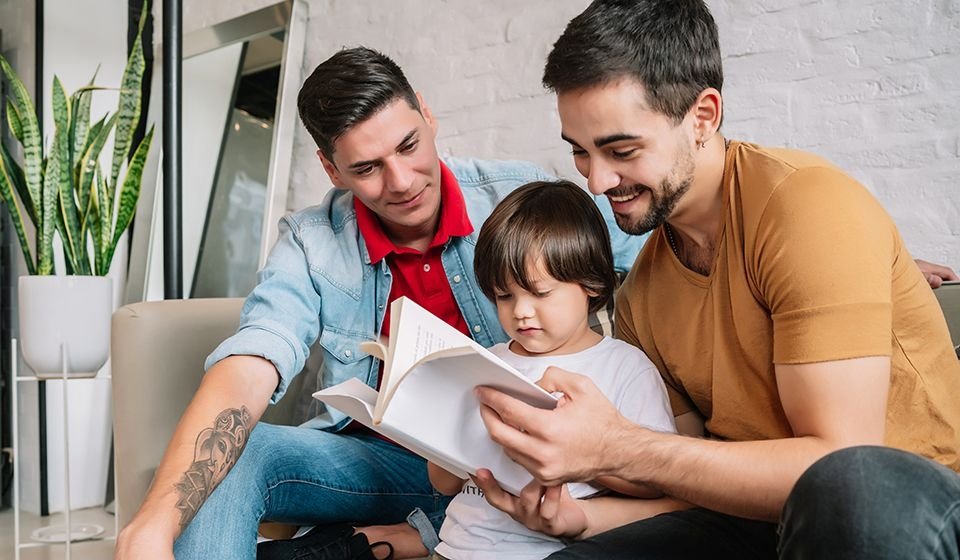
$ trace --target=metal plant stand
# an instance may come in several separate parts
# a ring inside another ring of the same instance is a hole
[[[65,559],[70,560],[72,543],[81,541],[98,540],[115,540],[118,533],[119,518],[114,515],[114,532],[112,536],[99,537],[102,527],[91,524],[71,524],[69,443],[68,390],[69,380],[81,378],[94,378],[95,374],[84,377],[71,376],[67,370],[67,344],[61,344],[63,416],[64,489],[65,497],[64,524],[46,527],[34,532],[35,542],[21,543],[20,512],[19,461],[20,457],[19,436],[18,396],[20,383],[40,381],[40,376],[18,376],[18,351],[17,338],[11,340],[12,372],[12,412],[13,458],[14,526],[15,560],[20,560],[22,549],[51,546],[61,544],[65,545]],[[110,375],[96,378],[110,380]],[[116,495],[116,482],[114,491]]]

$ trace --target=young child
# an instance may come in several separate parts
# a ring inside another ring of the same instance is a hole
[[[480,230],[475,256],[475,268],[481,290],[496,303],[500,322],[512,341],[492,347],[491,351],[531,379],[538,380],[549,365],[588,375],[626,418],[657,431],[676,431],[662,379],[655,367],[640,349],[596,333],[589,326],[588,315],[606,306],[614,292],[616,279],[608,234],[602,216],[590,196],[570,181],[530,183],[515,191],[500,203]],[[558,539],[528,529],[485,501],[481,492],[471,481],[464,481],[433,464],[428,464],[430,479],[436,490],[448,495],[457,494],[447,509],[434,558],[457,560],[499,558],[520,559],[541,559],[564,546]],[[569,483],[568,490],[575,499],[589,496],[607,488],[638,497],[659,497],[651,489],[606,476],[591,483]]]

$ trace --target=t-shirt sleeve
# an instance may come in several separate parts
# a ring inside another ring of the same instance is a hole
[[[668,398],[665,385],[655,366],[640,350],[624,346],[620,350],[624,354],[618,374],[622,382],[615,398],[611,399],[622,415],[636,424],[661,432],[676,432],[674,417]]]
[[[771,314],[773,326],[773,363],[797,364],[891,354],[891,275],[896,252],[897,233],[889,216],[865,188],[834,168],[820,167],[800,170],[791,174],[773,191],[758,222],[755,249],[748,265],[752,267],[756,285]]]

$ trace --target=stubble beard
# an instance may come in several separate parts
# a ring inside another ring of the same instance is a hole
[[[651,200],[649,210],[637,219],[627,215],[615,214],[615,219],[621,230],[632,235],[643,235],[666,223],[676,206],[692,184],[694,173],[694,164],[691,151],[687,151],[677,162],[669,175],[662,181],[657,189],[638,184],[622,190],[628,192],[640,192],[645,189],[650,192]]]

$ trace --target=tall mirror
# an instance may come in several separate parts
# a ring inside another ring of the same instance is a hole
[[[182,200],[184,297],[238,297],[247,295],[256,282],[256,272],[276,237],[276,222],[285,211],[296,113],[295,105],[305,40],[306,0],[287,0],[183,37],[182,92]],[[136,218],[126,301],[163,299],[163,219],[160,150],[153,150],[146,172],[151,180],[145,180]],[[162,114],[162,80],[154,78],[149,110],[151,122],[160,122]],[[155,71],[161,68],[162,46],[157,45]],[[162,146],[158,138],[153,145]]]

